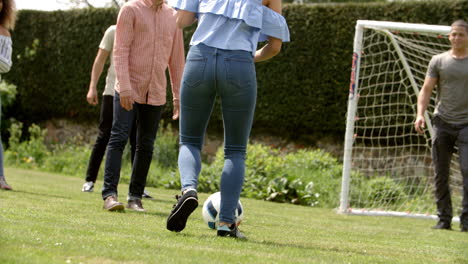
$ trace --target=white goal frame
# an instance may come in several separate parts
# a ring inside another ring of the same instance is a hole
[[[352,166],[352,156],[355,128],[355,122],[358,98],[359,77],[364,30],[371,28],[385,29],[389,31],[406,32],[433,33],[447,36],[451,28],[448,26],[404,23],[398,22],[375,21],[365,20],[357,20],[353,49],[353,60],[351,74],[351,79],[347,110],[346,127],[344,149],[341,193],[340,198],[340,205],[338,211],[340,213],[363,215],[386,216],[394,216],[433,219],[437,219],[437,215],[390,211],[382,211],[362,209],[352,209],[349,204],[350,185]],[[403,57],[402,51],[391,34],[388,35],[394,46],[399,57]],[[419,88],[411,74],[408,74],[414,93],[419,94]],[[431,121],[426,110],[425,116],[426,122],[426,126],[431,136],[433,133]],[[402,62],[405,72],[409,73],[411,71],[407,62],[404,59]],[[453,222],[459,222],[459,217],[454,217]]]

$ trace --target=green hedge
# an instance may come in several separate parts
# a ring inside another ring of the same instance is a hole
[[[258,92],[258,100],[253,133],[266,132],[312,141],[325,136],[341,142],[345,127],[345,119],[355,24],[357,19],[398,21],[404,22],[448,25],[454,20],[467,17],[468,1],[418,1],[410,2],[303,5],[286,5],[283,12],[289,24],[291,35],[291,43],[284,43],[282,52],[275,59],[257,64]],[[38,122],[52,118],[65,118],[74,119],[78,122],[89,121],[97,122],[98,116],[98,107],[90,107],[85,100],[92,64],[97,51],[97,47],[105,29],[116,21],[117,9],[86,9],[82,10],[47,12],[25,10],[19,12],[17,27],[13,35],[14,47],[14,67],[4,78],[18,87],[18,97],[14,106],[9,108],[5,115],[9,118],[13,116],[25,123]],[[185,32],[186,45],[188,45],[193,27]],[[212,123],[220,124],[220,113],[212,117]],[[164,118],[169,120],[171,107],[166,107]],[[103,77],[98,87],[102,90],[104,83]]]
[[[52,118],[76,118],[80,121],[89,119],[98,120],[98,107],[91,107],[87,104],[86,99],[92,65],[102,36],[109,25],[115,23],[117,13],[117,9],[85,9],[81,10],[46,12],[26,10],[19,12],[16,29],[13,33],[14,53],[12,70],[4,77],[10,82],[18,86],[18,94],[16,104],[6,115],[12,116],[26,123],[38,122]],[[105,78],[101,78],[100,87],[102,92]]]

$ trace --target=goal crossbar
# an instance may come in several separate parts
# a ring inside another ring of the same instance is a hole
[[[412,23],[394,22],[383,21],[365,20],[358,20],[356,26],[356,32],[366,27],[371,28],[381,28],[393,31],[403,31],[425,33],[432,33],[444,35],[448,35],[450,31],[450,26],[435,25],[419,24]]]

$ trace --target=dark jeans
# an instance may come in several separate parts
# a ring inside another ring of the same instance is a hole
[[[118,196],[117,188],[120,177],[121,163],[123,150],[127,141],[129,133],[132,129],[135,118],[136,120],[136,152],[134,157],[128,196],[128,199],[141,199],[144,189],[148,172],[152,158],[155,139],[163,107],[134,103],[132,110],[128,111],[123,108],[120,104],[120,98],[117,92],[114,97],[114,118],[107,150],[104,179],[102,194],[103,200],[111,195]]]
[[[112,125],[113,117],[113,103],[114,97],[110,95],[104,95],[102,98],[100,113],[99,128],[99,132],[92,150],[87,169],[86,176],[86,181],[96,182],[98,174],[110,137]],[[131,130],[130,137],[129,136],[131,148],[131,160],[132,164],[135,155],[136,145],[136,126],[132,126],[135,128]]]
[[[450,162],[456,144],[458,148],[460,168],[463,178],[463,190],[462,213],[460,217],[461,223],[468,224],[468,125],[454,125],[444,122],[440,117],[436,116],[433,121],[434,133],[432,140],[432,152],[435,174],[435,194],[439,220],[450,223],[453,215],[452,208],[452,204],[449,183]]]

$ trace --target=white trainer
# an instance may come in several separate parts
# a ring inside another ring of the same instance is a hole
[[[142,198],[150,199],[154,199],[145,188],[142,196]]]
[[[93,192],[94,188],[94,183],[91,181],[87,181],[89,182],[85,182],[82,188],[82,192]]]

